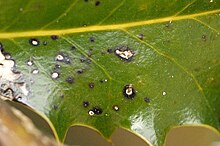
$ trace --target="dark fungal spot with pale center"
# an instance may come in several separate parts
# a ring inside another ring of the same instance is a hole
[[[74,82],[74,78],[72,76],[68,76],[70,77],[67,77],[66,82],[70,83],[68,84],[73,84]]]
[[[89,84],[89,88],[92,88],[90,89],[94,88],[95,84],[92,82],[90,83]]]
[[[129,48],[130,47],[124,46],[119,46],[121,47],[117,47],[114,52],[115,52],[115,56],[116,55],[122,60],[131,61],[131,60],[135,54],[134,51]]]
[[[33,46],[39,46],[40,45],[40,41],[39,40],[35,38],[31,38],[29,41],[29,43]]]
[[[67,63],[65,64],[70,64],[71,63],[70,59],[68,55],[62,52],[60,52],[60,53],[56,55],[55,60],[55,61],[62,62]]]
[[[122,91],[123,94],[125,98],[129,99],[133,99],[135,97],[136,93],[135,89],[134,89],[132,84],[127,84],[129,85],[125,85]]]
[[[89,106],[91,104],[87,101],[83,101],[83,107],[85,107],[85,108]]]

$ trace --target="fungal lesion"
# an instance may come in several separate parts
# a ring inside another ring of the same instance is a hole
[[[130,60],[134,57],[135,53],[132,49],[127,46],[120,46],[122,47],[117,47],[114,52],[116,56],[117,55],[121,60],[132,61]]]
[[[136,92],[132,84],[127,84],[129,85],[125,85],[122,91],[123,94],[125,98],[129,99],[133,99],[136,95]]]
[[[28,86],[26,82],[25,83],[24,75],[16,70],[15,65],[16,67],[15,62],[11,57],[12,56],[8,57],[7,56],[8,53],[4,52],[3,49],[2,45],[1,44],[0,51],[0,98],[4,100],[14,100],[18,101],[23,100],[25,99],[21,97],[27,97],[29,94]]]

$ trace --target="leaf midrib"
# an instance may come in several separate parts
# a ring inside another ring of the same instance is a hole
[[[198,13],[186,15],[174,16],[176,15],[173,16],[161,18],[148,20],[142,21],[133,22],[116,24],[106,25],[96,25],[87,27],[69,28],[65,29],[49,30],[40,30],[32,31],[14,32],[4,32],[0,33],[0,39],[19,38],[23,37],[40,36],[47,36],[56,34],[57,35],[61,35],[86,32],[98,31],[117,30],[125,29],[133,27],[147,25],[160,23],[172,21],[176,21],[188,19],[194,19],[195,17],[204,16],[210,14],[214,14],[220,12],[220,8],[215,10]]]

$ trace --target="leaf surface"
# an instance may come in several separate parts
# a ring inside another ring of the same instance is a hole
[[[160,0],[153,1],[137,0],[107,0],[103,1],[83,0],[49,1],[37,0],[22,0],[18,1],[9,0],[0,2],[1,9],[0,16],[0,40],[5,52],[10,53],[16,63],[16,70],[22,73],[20,78],[13,81],[12,85],[6,80],[6,84],[15,91],[13,97],[20,95],[18,100],[45,114],[52,122],[61,140],[65,138],[66,131],[72,125],[87,125],[98,129],[107,139],[117,127],[126,128],[137,133],[155,145],[163,145],[166,134],[171,127],[188,124],[204,124],[212,126],[219,130],[220,100],[220,68],[219,64],[220,52],[220,1],[214,0],[207,1],[199,0],[178,1]],[[26,84],[18,86],[17,82]]]

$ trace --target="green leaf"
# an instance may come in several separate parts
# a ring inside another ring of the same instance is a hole
[[[6,87],[14,89],[14,95],[4,95],[11,99],[19,97],[18,100],[45,114],[52,122],[62,142],[68,129],[71,125],[87,125],[98,129],[107,139],[117,127],[122,127],[133,131],[149,141],[154,145],[163,145],[166,134],[171,127],[182,125],[192,125],[203,124],[212,126],[219,130],[220,126],[219,118],[220,112],[220,73],[219,59],[220,55],[220,1],[216,0],[205,1],[201,0],[176,1],[166,0],[124,0],[120,1],[116,0],[76,0],[56,1],[46,0],[22,0],[18,1],[8,0],[0,3],[1,10],[0,14],[0,39],[5,51],[11,54],[16,63],[16,70],[22,73],[14,75],[9,68],[0,69],[4,77],[0,78],[1,84],[6,83],[0,94],[6,94]],[[127,84],[127,95],[123,95],[123,90]],[[88,107],[83,107],[83,102],[90,102]],[[93,108],[96,107],[95,115],[91,116]],[[52,73],[55,78],[59,73],[59,78],[52,80]],[[31,46],[33,42],[36,46]],[[131,92],[136,94],[132,96]],[[29,67],[27,64],[29,59]]]

